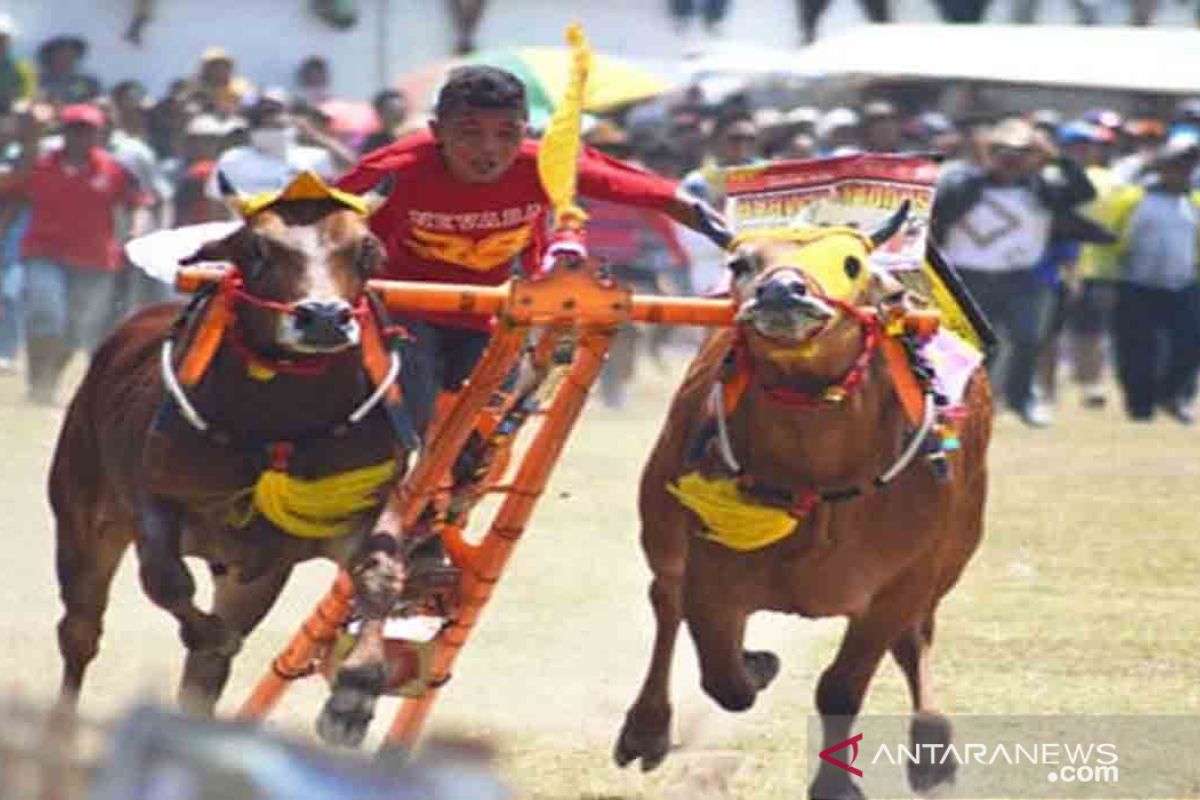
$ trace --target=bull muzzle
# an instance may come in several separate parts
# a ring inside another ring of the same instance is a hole
[[[280,344],[293,351],[307,353],[324,353],[335,352],[359,345],[361,330],[352,306],[343,300],[332,301],[305,301],[296,304],[291,313],[281,319]]]

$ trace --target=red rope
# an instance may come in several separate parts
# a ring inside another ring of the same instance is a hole
[[[864,338],[862,349],[850,368],[840,381],[813,392],[783,386],[777,387],[762,387],[768,398],[783,405],[798,408],[814,408],[826,405],[832,402],[830,395],[840,393],[842,397],[847,397],[861,387],[865,380],[872,356],[879,343],[880,324],[875,314],[838,299],[823,296],[822,300],[835,306],[856,320],[863,330]],[[744,336],[740,332],[734,346],[738,369],[743,369],[753,376],[755,371]]]
[[[266,357],[256,352],[245,343],[235,318],[228,340],[232,350],[246,364],[276,373],[304,377],[315,377],[325,373],[332,362],[332,354],[317,354],[276,358]],[[279,302],[260,297],[245,291],[243,278],[238,270],[234,269],[228,272],[222,281],[217,300],[226,303],[232,313],[240,303],[277,313],[292,316],[297,315],[297,304]],[[372,313],[367,299],[362,297],[350,313],[354,318],[363,319]]]

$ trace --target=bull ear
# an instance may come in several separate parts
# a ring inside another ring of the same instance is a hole
[[[894,213],[869,235],[874,249],[878,248],[897,233],[907,218],[911,207],[911,202],[905,199],[895,213]]]
[[[395,179],[394,175],[389,173],[379,181],[365,194],[362,197],[367,206],[368,212],[368,216],[373,214],[388,200],[395,185]]]
[[[239,217],[244,217],[244,199],[230,181],[223,171],[218,170],[216,175],[218,189],[223,203],[233,214]]]

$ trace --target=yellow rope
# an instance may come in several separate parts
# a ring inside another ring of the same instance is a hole
[[[785,538],[795,531],[800,521],[788,511],[747,501],[742,496],[735,481],[731,479],[707,479],[694,471],[682,477],[676,485],[668,485],[668,490],[686,507],[695,512],[704,525],[706,537],[736,551],[747,552],[764,548]]]
[[[237,527],[245,527],[257,511],[277,527],[291,535],[303,538],[333,538],[352,533],[353,516],[378,504],[381,498],[379,490],[391,481],[396,469],[395,461],[389,461],[313,480],[304,480],[274,469],[264,470],[252,489],[248,489],[249,506],[245,513],[233,521]]]

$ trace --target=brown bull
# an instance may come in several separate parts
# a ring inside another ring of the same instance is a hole
[[[229,198],[246,215],[245,224],[226,238],[204,245],[194,260],[228,262],[237,270],[187,325],[177,304],[153,307],[126,321],[99,349],[67,412],[50,475],[49,493],[57,524],[57,570],[65,612],[57,629],[64,666],[62,700],[74,705],[88,665],[97,652],[111,580],[125,550],[135,544],[143,589],[152,601],[177,618],[187,655],[180,693],[185,706],[210,714],[229,676],[232,657],[275,602],[296,562],[320,556],[351,569],[363,616],[381,620],[396,597],[402,576],[383,537],[370,536],[382,502],[407,455],[384,404],[370,402],[382,382],[368,377],[362,353],[368,327],[377,323],[364,296],[366,281],[381,259],[382,247],[366,226],[366,214],[379,197],[357,198],[332,192],[307,173],[266,206]],[[370,638],[345,665],[319,726],[325,738],[354,742],[361,738],[383,680],[379,642]],[[182,557],[199,556],[210,564],[215,590],[211,614],[195,607],[195,584]],[[187,384],[185,355],[214,335],[219,343],[210,362]],[[214,329],[223,303],[229,323]]]
[[[679,624],[686,619],[697,650],[704,690],[726,710],[747,710],[779,670],[775,654],[742,649],[746,619],[757,610],[781,611],[809,617],[848,616],[849,626],[834,661],[821,676],[816,694],[826,748],[845,740],[881,659],[890,651],[908,679],[914,710],[912,733],[915,742],[948,742],[950,726],[936,711],[928,666],[937,604],[957,580],[982,537],[991,404],[986,376],[978,370],[967,385],[958,435],[962,448],[948,455],[949,480],[940,480],[924,457],[917,458],[884,487],[873,482],[900,461],[913,427],[877,343],[884,332],[872,324],[874,306],[901,301],[898,285],[864,267],[869,250],[896,230],[899,218],[869,239],[846,229],[802,241],[747,235],[731,261],[739,310],[735,328],[711,336],[690,368],[643,474],[640,495],[642,545],[655,577],[649,593],[658,626],[649,672],[621,732],[614,754],[620,766],[640,758],[644,770],[658,766],[669,750],[669,671]],[[739,496],[756,507],[787,506],[801,522],[772,544],[739,550],[713,538],[708,523],[682,503],[677,490],[684,475],[730,476],[737,472]],[[713,386],[730,370],[726,357],[732,346],[740,352],[745,391],[727,414],[727,433],[699,449],[697,436],[713,430]],[[824,762],[810,790],[813,797],[850,797],[862,794],[845,772]],[[952,778],[946,768],[909,773],[915,787],[926,788]]]

